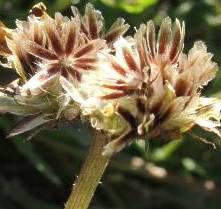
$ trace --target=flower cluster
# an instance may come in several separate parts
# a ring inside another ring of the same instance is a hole
[[[208,131],[213,132],[219,136],[221,135],[218,129],[220,125],[220,118],[221,100],[214,98],[206,98],[201,96],[201,90],[208,82],[214,78],[218,68],[216,63],[212,61],[212,54],[208,53],[205,44],[200,41],[196,42],[188,54],[183,53],[185,28],[184,24],[177,20],[172,24],[171,19],[167,17],[163,20],[158,33],[156,30],[153,22],[150,21],[140,26],[133,38],[120,38],[114,43],[115,53],[104,52],[100,55],[98,69],[94,72],[86,77],[85,80],[91,80],[90,86],[94,86],[89,94],[90,96],[84,107],[85,114],[90,117],[92,124],[96,129],[105,130],[114,139],[105,147],[104,154],[109,155],[120,150],[133,139],[137,137],[142,139],[163,138],[175,139],[180,138],[182,133],[190,130],[193,126],[197,125]]]
[[[5,87],[1,87],[0,102],[0,112],[7,112],[27,116],[21,124],[12,131],[10,136],[28,131],[44,124],[52,125],[60,121],[71,121],[80,117],[86,118],[96,130],[101,130],[110,136],[111,141],[104,149],[104,154],[109,155],[120,150],[133,139],[137,137],[144,139],[149,139],[159,137],[169,138],[173,139],[197,125],[208,131],[214,132],[219,135],[221,101],[219,99],[202,97],[201,90],[208,82],[214,78],[217,70],[217,64],[212,61],[212,54],[208,53],[206,46],[203,42],[196,42],[187,54],[183,53],[185,29],[184,23],[176,20],[173,24],[169,16],[162,21],[158,33],[152,20],[142,24],[133,37],[122,37],[129,27],[122,18],[118,19],[105,33],[103,17],[100,12],[94,9],[90,3],[86,5],[85,13],[83,17],[76,8],[72,7],[73,17],[69,18],[57,12],[53,18],[46,13],[46,7],[41,3],[34,6],[30,12],[27,21],[16,21],[16,29],[9,29],[4,25],[0,24],[0,54],[8,61],[1,65],[16,69],[19,78]]]
[[[69,18],[64,16],[60,13],[56,13],[54,18],[50,17],[46,12],[46,8],[43,3],[39,3],[32,8],[26,21],[16,21],[16,29],[8,29],[2,22],[0,26],[0,55],[7,61],[1,64],[5,67],[14,68],[18,75],[18,79],[10,84],[6,86],[1,87],[0,103],[0,112],[4,113],[7,112],[20,115],[27,116],[10,133],[11,136],[25,132],[43,125],[51,125],[55,124],[59,121],[71,121],[80,116],[80,102],[82,98],[77,90],[82,74],[88,71],[92,71],[96,69],[97,57],[98,52],[112,46],[112,43],[127,31],[128,25],[124,23],[124,19],[118,19],[107,32],[105,32],[103,18],[100,12],[94,9],[91,4],[87,4],[84,16],[81,16],[77,9],[73,7],[73,17]],[[73,100],[65,90],[68,80],[75,87],[75,100]]]

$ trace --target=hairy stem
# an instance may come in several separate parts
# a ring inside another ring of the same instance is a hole
[[[65,206],[65,209],[86,209],[88,208],[95,191],[105,170],[110,158],[110,157],[102,155],[104,145],[106,145],[108,141],[108,137],[105,135],[99,132],[97,132],[92,143],[87,157],[81,169],[80,174],[75,183],[73,187],[73,189]]]

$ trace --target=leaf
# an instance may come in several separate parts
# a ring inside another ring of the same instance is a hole
[[[36,128],[42,125],[53,121],[53,119],[48,118],[47,119],[45,115],[41,115],[41,114],[39,115],[34,115],[28,116],[17,124],[11,131],[10,129],[9,135],[8,133],[7,138],[11,137],[27,132]]]

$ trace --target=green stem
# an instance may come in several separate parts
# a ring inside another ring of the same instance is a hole
[[[75,183],[73,187],[73,189],[65,206],[65,209],[86,209],[88,208],[95,191],[107,166],[110,159],[110,157],[104,156],[102,155],[103,149],[103,147],[107,144],[108,140],[107,136],[99,132],[98,131],[95,135],[94,139],[91,146],[87,157],[81,169],[80,174]]]

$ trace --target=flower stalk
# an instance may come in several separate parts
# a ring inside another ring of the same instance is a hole
[[[104,146],[108,143],[109,139],[106,135],[100,132],[96,132],[88,154],[86,159],[81,169],[80,174],[77,179],[73,186],[73,189],[71,193],[65,206],[65,209],[86,209],[88,208],[92,198],[98,185],[111,157],[112,156],[106,156],[102,155],[103,150]]]

